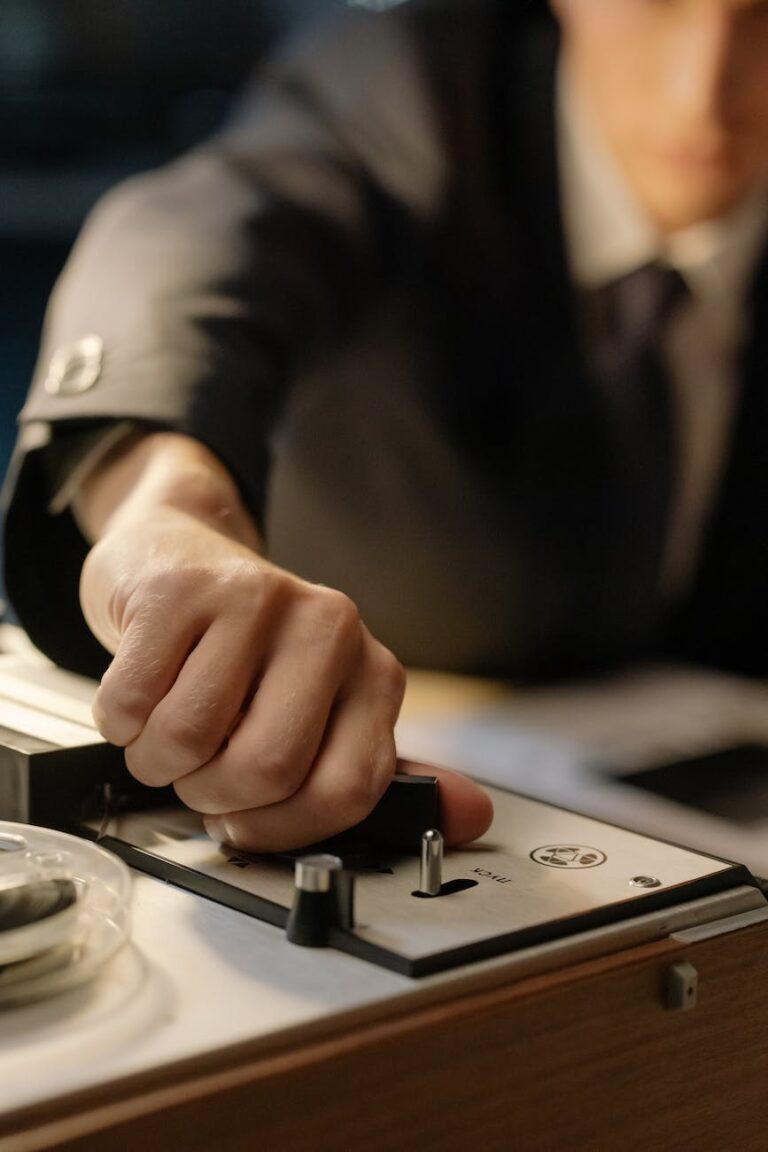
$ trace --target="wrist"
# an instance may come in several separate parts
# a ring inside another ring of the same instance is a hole
[[[175,510],[254,550],[261,546],[258,530],[241,497],[235,481],[217,458],[201,444],[187,437],[173,433],[149,434],[105,461],[77,495],[74,502],[75,515],[86,537],[93,542],[118,529],[121,524],[146,518],[164,510]]]

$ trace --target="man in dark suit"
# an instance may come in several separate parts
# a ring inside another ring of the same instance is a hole
[[[768,3],[753,0],[556,0],[557,25],[537,6],[500,0],[415,0],[379,17],[360,12],[286,52],[261,78],[232,127],[187,159],[116,190],[94,214],[52,299],[37,379],[24,412],[7,525],[8,590],[32,637],[58,661],[95,673],[114,654],[96,701],[97,722],[141,780],[173,784],[217,836],[262,849],[307,842],[355,821],[375,803],[395,768],[392,729],[404,690],[399,662],[514,677],[567,675],[670,652],[760,673],[768,666],[768,559],[763,511],[768,490],[768,265],[760,256],[768,220]],[[470,784],[448,777],[444,789],[448,840],[480,832],[489,812]]]

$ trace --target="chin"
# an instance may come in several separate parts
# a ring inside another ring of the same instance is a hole
[[[675,231],[724,217],[737,207],[750,192],[750,183],[739,180],[708,180],[700,174],[698,179],[684,179],[667,177],[649,182],[639,188],[643,204],[664,231]]]

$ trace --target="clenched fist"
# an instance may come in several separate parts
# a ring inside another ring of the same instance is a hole
[[[85,488],[75,509],[83,527],[96,541],[82,570],[81,603],[90,628],[114,657],[95,698],[94,718],[105,739],[124,748],[128,770],[151,787],[172,784],[183,802],[203,815],[210,835],[244,848],[266,851],[300,847],[339,832],[363,819],[381,797],[396,770],[410,770],[396,759],[393,731],[403,697],[406,677],[394,656],[370,635],[352,602],[339,591],[309,584],[259,556],[255,529],[227,473],[203,447],[178,435],[159,435],[146,438],[102,467]],[[490,801],[476,785],[457,774],[429,769],[440,777],[443,831],[449,844],[471,840],[486,830],[491,818]]]

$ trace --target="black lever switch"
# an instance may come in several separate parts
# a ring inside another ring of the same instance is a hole
[[[422,836],[426,829],[439,829],[439,803],[437,778],[433,776],[418,776],[399,773],[394,776],[386,791],[374,809],[362,822],[339,834],[316,844],[296,850],[277,854],[281,858],[293,861],[312,853],[330,854],[340,857],[346,867],[363,868],[374,865],[389,855],[417,855],[421,853]]]

